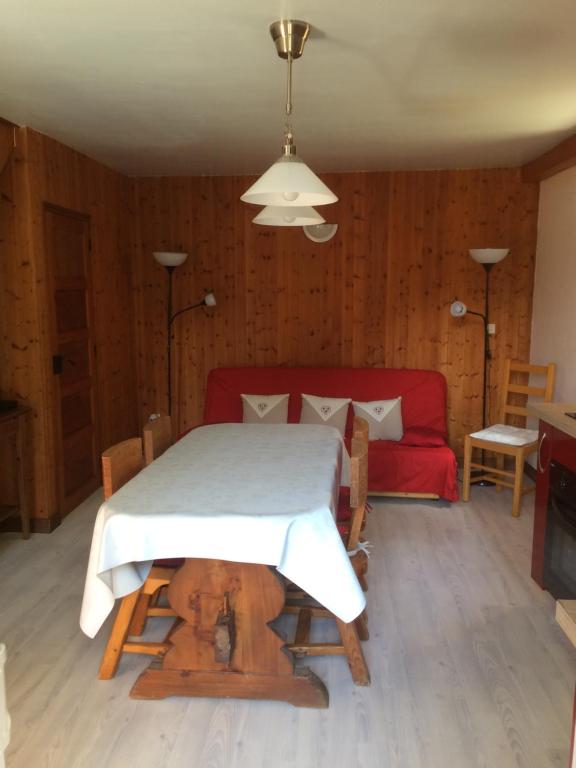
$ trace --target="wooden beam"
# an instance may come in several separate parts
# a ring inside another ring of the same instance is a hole
[[[576,165],[576,135],[573,135],[532,161],[522,166],[522,180],[525,182],[539,182],[573,166]]]

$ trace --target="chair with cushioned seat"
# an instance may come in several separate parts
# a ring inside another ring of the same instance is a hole
[[[537,449],[538,431],[525,428],[528,411],[526,406],[508,402],[511,395],[519,395],[525,398],[540,397],[545,403],[552,400],[555,378],[555,364],[535,365],[505,360],[504,375],[499,419],[499,423],[466,436],[464,445],[463,500],[468,501],[470,497],[470,485],[485,480],[495,483],[497,492],[504,487],[513,488],[513,500],[512,515],[516,517],[520,515],[522,496],[534,490],[534,485],[523,486],[524,463],[528,455]],[[545,378],[544,386],[530,386],[530,375],[540,376]],[[507,424],[509,417],[523,417],[524,427]],[[496,467],[485,463],[485,452],[496,454]],[[471,461],[474,448],[482,451],[481,463]],[[514,460],[514,471],[505,469],[506,456]],[[480,470],[480,474],[472,478],[472,469]],[[517,383],[518,374],[526,380],[522,383]]]

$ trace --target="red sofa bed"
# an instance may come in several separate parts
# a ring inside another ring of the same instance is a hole
[[[446,382],[443,375],[434,371],[412,369],[243,367],[213,369],[208,376],[204,415],[204,424],[242,421],[241,394],[273,394],[290,393],[288,421],[293,424],[299,422],[302,393],[330,397],[347,397],[361,402],[402,397],[403,439],[399,442],[380,440],[371,441],[369,448],[369,493],[420,494],[456,501],[458,497],[456,458],[446,441]],[[346,433],[351,431],[354,410],[350,406]]]

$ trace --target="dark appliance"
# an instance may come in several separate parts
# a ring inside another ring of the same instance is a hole
[[[543,586],[557,599],[576,599],[576,474],[558,462],[552,461],[550,465],[550,480],[544,556]]]

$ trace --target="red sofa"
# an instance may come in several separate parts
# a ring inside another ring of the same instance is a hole
[[[404,436],[400,442],[378,440],[369,442],[369,491],[373,493],[424,494],[454,501],[458,499],[456,458],[446,442],[446,380],[439,372],[415,369],[246,367],[213,369],[208,376],[204,415],[204,424],[242,421],[241,394],[271,394],[290,393],[288,421],[295,424],[299,421],[302,393],[330,397],[348,397],[359,402],[402,397],[402,413]],[[346,432],[351,430],[354,410],[350,406]]]

